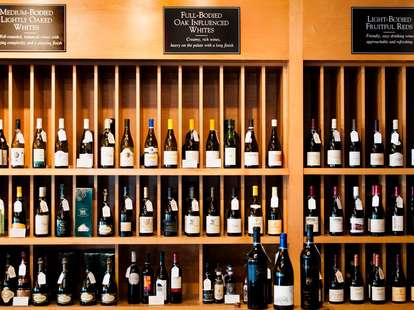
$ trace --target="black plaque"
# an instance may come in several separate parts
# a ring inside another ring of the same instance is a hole
[[[220,54],[224,53],[233,54],[240,54],[240,9],[232,7],[164,7],[164,53],[172,53],[191,54],[195,53],[204,54]]]
[[[352,7],[352,53],[357,54],[409,54],[414,53],[414,8],[408,7],[400,7],[396,8],[388,7]]]
[[[29,4],[25,5],[1,4],[0,7],[0,51],[7,52],[51,52],[66,51],[66,5],[43,5]]]

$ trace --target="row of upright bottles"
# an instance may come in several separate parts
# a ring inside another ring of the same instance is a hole
[[[345,139],[346,143],[344,148],[343,137],[338,128],[336,119],[331,119],[331,129],[326,139],[325,146],[325,163],[321,163],[321,154],[323,147],[320,135],[320,131],[316,124],[316,120],[312,118],[311,127],[305,141],[305,167],[321,167],[324,165],[331,168],[346,167],[356,168],[361,167],[363,162],[361,155],[363,144],[356,125],[356,120],[353,118],[351,129]],[[378,120],[374,121],[372,134],[366,138],[371,141],[366,152],[368,154],[366,166],[374,168],[389,167],[404,167],[404,162],[410,167],[414,166],[414,145],[411,149],[408,159],[404,159],[403,141],[400,133],[398,119],[392,120],[392,128],[389,141],[385,142],[381,133]],[[345,153],[345,158],[342,157]]]
[[[392,195],[387,201],[387,206],[384,206],[383,202],[381,186],[378,184],[372,184],[367,205],[364,206],[360,196],[360,191],[358,186],[353,186],[350,206],[345,213],[338,187],[333,185],[331,194],[328,205],[324,208],[328,208],[326,226],[326,230],[331,235],[343,235],[347,233],[353,236],[359,236],[368,234],[374,236],[379,236],[388,234],[397,236],[402,235],[414,235],[414,186],[410,186],[410,195],[408,201],[408,206],[405,205],[399,186],[394,186]],[[305,226],[309,224],[313,227],[313,232],[317,235],[321,234],[321,215],[320,204],[315,192],[315,186],[311,185],[308,190],[308,195],[305,200]]]
[[[94,135],[90,127],[89,119],[83,119],[83,132],[80,140],[77,154],[76,167],[83,168],[92,168],[94,164],[94,156],[98,156],[99,168],[115,168],[115,120],[107,117],[104,121],[104,127],[99,140],[99,154],[94,154]],[[241,168],[241,144],[240,137],[235,130],[235,121],[231,119],[225,120],[224,132],[224,155],[220,152],[220,142],[216,130],[214,119],[210,119],[210,127],[205,144],[205,168],[212,168],[222,167],[221,156],[224,157],[224,168]],[[198,168],[200,161],[200,140],[195,125],[194,119],[189,119],[189,127],[182,149],[182,168]],[[144,168],[157,168],[160,161],[160,151],[154,128],[155,124],[154,119],[149,119],[148,131],[140,161]],[[32,168],[47,168],[47,135],[42,125],[42,118],[36,118],[36,128],[32,146]],[[64,119],[59,117],[54,153],[54,168],[69,168],[69,143],[66,132]],[[124,131],[120,142],[119,167],[124,168],[134,168],[135,161],[134,141],[130,129],[130,119],[124,119]],[[179,167],[178,158],[179,149],[174,131],[173,119],[168,119],[167,133],[163,146],[163,158],[162,167],[169,168],[175,168]],[[10,168],[25,168],[25,140],[21,127],[21,119],[16,119],[14,136],[10,148]],[[259,148],[254,129],[254,120],[250,119],[245,138],[244,157],[244,164],[246,168],[258,168],[260,163],[259,156]],[[275,168],[282,167],[282,151],[277,132],[277,120],[273,118],[271,134],[267,145],[266,162],[262,164],[269,168]],[[0,119],[0,167],[6,169],[9,165],[9,148],[3,130],[3,123]]]

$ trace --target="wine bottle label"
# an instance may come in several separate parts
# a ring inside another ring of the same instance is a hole
[[[206,217],[206,233],[209,234],[219,234],[220,232],[220,216],[216,216],[208,215]]]
[[[412,303],[414,300],[414,286],[411,286],[411,290],[410,288],[411,294],[410,293],[411,299]]]
[[[356,287],[358,286],[350,286],[350,300],[353,301],[363,301],[364,299],[364,287],[362,286]]]
[[[87,276],[91,284],[95,284],[96,283],[96,279],[93,273],[92,272],[88,272],[88,275]]]
[[[57,303],[63,305],[68,304],[72,302],[72,295],[70,294],[57,294]]]
[[[340,134],[338,130],[334,130],[333,133],[333,137],[335,142],[340,142],[341,140]]]
[[[236,148],[234,147],[225,147],[224,151],[225,159],[224,157],[225,162],[225,166],[232,166],[236,165]]]
[[[111,213],[111,211],[109,206],[107,205],[105,205],[102,209],[102,216],[106,218],[109,218],[111,215],[110,211]]]
[[[41,133],[41,137],[43,142],[47,142],[47,136],[46,132],[42,129]]]
[[[163,296],[164,300],[166,301],[168,296],[167,293],[167,280],[156,279],[156,295],[159,296]]]
[[[45,273],[41,272],[39,272],[37,277],[37,281],[39,285],[45,285],[46,283],[46,277]]]
[[[329,222],[329,232],[332,233],[342,233],[343,231],[343,217],[331,216],[330,215]]]
[[[385,231],[385,220],[383,219],[371,219],[370,222],[370,232],[375,233],[384,233]]]
[[[214,151],[208,150],[210,151],[206,151],[206,167],[209,168],[209,167],[213,168],[217,167],[217,160],[219,160],[220,159],[220,155],[219,151]]]
[[[230,233],[241,233],[241,219],[228,218],[227,221],[227,232]]]
[[[179,277],[179,268],[176,266],[174,266],[171,271],[171,290],[177,290],[174,292],[181,290],[182,286],[182,279],[180,275]]]
[[[177,222],[169,218],[165,220],[164,221],[164,233],[176,233],[177,231]]]
[[[237,198],[233,198],[231,201],[231,210],[239,210],[239,200]]]
[[[11,165],[12,167],[19,166],[24,166],[24,148],[11,148],[11,152],[10,156],[11,160]]]
[[[364,233],[364,218],[360,218],[352,217],[350,219],[350,233],[356,234],[359,233]]]
[[[400,139],[399,133],[397,132],[393,132],[391,136],[391,143],[395,145],[399,145],[401,144]]]
[[[19,213],[22,212],[22,202],[19,200],[18,200],[14,202],[13,209],[15,213]]]
[[[203,289],[203,302],[206,303],[212,303],[214,300],[214,291],[210,289],[209,290]]]
[[[360,152],[358,151],[350,151],[349,154],[349,166],[353,167],[358,166],[362,165],[361,164],[360,156]]]
[[[327,161],[328,165],[340,165],[341,163],[341,150],[328,150],[327,153]]]
[[[185,153],[185,158],[186,160],[196,162],[198,165],[199,157],[199,151],[190,150],[186,150]]]
[[[1,293],[1,296],[4,303],[8,303],[14,296],[14,292],[7,287],[3,288],[3,289]]]
[[[245,152],[244,155],[245,161],[245,165],[246,167],[257,166],[259,165],[259,152]]]
[[[224,297],[224,285],[222,284],[215,284],[214,287],[214,299],[217,300],[222,300]]]
[[[79,154],[79,159],[77,163],[78,168],[79,167],[86,168],[92,168],[93,166],[93,154],[85,153],[83,154]]]
[[[271,167],[281,167],[282,165],[282,151],[268,151],[268,166]]]
[[[280,219],[276,220],[268,220],[267,225],[268,223],[268,234],[271,235],[277,235],[281,234],[282,230],[282,220]]]
[[[212,284],[210,279],[205,279],[203,282],[203,290],[209,291],[213,288],[211,288],[211,284]]]
[[[130,198],[126,198],[124,201],[125,209],[128,210],[133,210],[133,208],[132,199]]]
[[[43,167],[45,164],[45,150],[43,149],[33,149],[33,166],[34,168]]]
[[[147,275],[144,275],[143,278],[143,287],[144,293],[149,294],[152,292],[152,281],[151,276]]]
[[[38,293],[33,293],[32,295],[32,299],[34,304],[42,304],[46,302],[47,300],[47,296],[46,294]]]
[[[200,232],[200,218],[199,216],[185,215],[185,233],[192,234],[199,234]]]
[[[274,305],[277,306],[293,306],[293,291],[294,293],[293,284],[292,286],[288,286],[274,285]]]
[[[151,216],[140,216],[140,222],[139,229],[140,233],[153,233],[153,217]]]
[[[120,231],[123,232],[131,232],[132,230],[132,223],[130,222],[121,222],[120,225]]]
[[[319,217],[315,216],[306,216],[305,221],[305,228],[307,224],[308,225],[312,225],[313,227],[313,232],[315,233],[319,233]]]
[[[394,215],[392,217],[392,231],[395,232],[403,232],[404,230],[404,216]]]
[[[374,143],[377,144],[381,144],[382,142],[382,137],[381,133],[377,131],[376,133],[375,131],[374,138]]]
[[[228,295],[232,295],[237,294],[236,291],[236,285],[235,283],[231,283],[227,282],[225,285],[225,293],[226,297]]]
[[[111,133],[113,132],[109,132],[108,135],[108,140],[109,144],[115,144],[115,139],[113,134]]]
[[[59,129],[57,135],[58,133],[58,140],[64,142],[62,141],[67,141],[67,138],[66,131],[62,129]]]
[[[350,132],[350,136],[351,142],[355,143],[359,141],[359,136],[357,131],[354,130]]]
[[[253,234],[253,227],[260,227],[260,233],[263,233],[263,217],[261,216],[249,216],[248,219],[248,232],[249,234]]]
[[[38,235],[47,235],[49,231],[49,217],[48,215],[44,215],[36,214],[35,219],[35,234]]]
[[[40,203],[40,209],[42,213],[48,212],[49,211],[48,206],[46,201],[42,200]]]
[[[112,229],[111,226],[104,224],[100,224],[99,227],[99,235],[106,236],[106,235],[110,235],[112,233]]]
[[[110,146],[112,147],[101,147],[101,166],[113,166],[114,164],[114,147]]]
[[[104,304],[109,304],[113,303],[116,299],[116,298],[115,294],[112,294],[106,293],[101,295],[101,302]]]
[[[177,151],[164,151],[164,165],[177,165]]]
[[[343,302],[344,300],[344,289],[329,289],[329,302],[337,302],[335,303]]]
[[[370,156],[370,165],[373,166],[380,166],[384,165],[384,153],[371,153]]]
[[[7,155],[7,150],[1,150],[0,153],[0,165],[5,166],[7,165],[7,160],[9,159],[7,157],[8,153]]]
[[[84,138],[82,142],[83,144],[87,144],[93,142],[93,137],[92,132],[88,130],[88,131],[85,132],[85,134]]]
[[[395,302],[406,302],[406,287],[392,287],[392,301]]]
[[[314,132],[313,135],[313,139],[316,145],[317,144],[321,144],[321,142],[319,134],[316,132]]]
[[[402,167],[403,165],[403,155],[400,153],[394,153],[389,155],[389,163],[390,167]]]
[[[133,167],[134,165],[134,154],[130,148],[124,148],[120,154],[120,167]]]
[[[21,264],[19,265],[18,274],[20,276],[26,276],[26,269],[27,269],[25,264]]]
[[[145,202],[145,206],[148,212],[153,212],[153,205],[152,203],[148,198]]]
[[[306,156],[307,160],[307,166],[311,167],[314,166],[320,166],[320,152],[307,152]]]
[[[95,295],[94,293],[86,292],[82,292],[80,295],[80,299],[82,303],[88,303],[94,300],[95,300]]]
[[[158,165],[158,149],[153,147],[146,147],[148,148],[144,148],[144,166],[147,167],[157,167]]]
[[[132,285],[138,285],[139,281],[139,274],[135,272],[134,273],[130,273],[128,279],[129,284]]]
[[[66,167],[69,165],[68,162],[68,153],[66,152],[61,151],[57,151],[55,154],[55,167]]]
[[[380,287],[372,286],[371,291],[371,299],[374,301],[384,301],[385,299],[385,287]]]

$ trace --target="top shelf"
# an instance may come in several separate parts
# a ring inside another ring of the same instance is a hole
[[[414,168],[304,168],[304,174],[307,175],[414,175]]]

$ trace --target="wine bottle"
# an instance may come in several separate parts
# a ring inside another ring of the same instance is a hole
[[[401,264],[400,254],[396,254],[395,257],[395,265],[392,274],[391,288],[392,290],[392,302],[395,303],[405,303],[407,298],[406,289],[407,285],[404,273]]]
[[[57,304],[62,306],[66,305],[70,305],[73,304],[72,293],[72,283],[69,270],[68,269],[69,262],[68,258],[64,255],[61,262],[62,266],[62,270],[59,277],[57,281],[57,300]]]
[[[367,273],[368,293],[368,300],[371,300],[372,298],[372,283],[375,271],[375,257],[376,253],[374,252],[373,251],[372,255]]]
[[[206,235],[209,236],[219,236],[220,234],[220,212],[216,205],[214,194],[214,187],[211,187],[210,190],[209,205],[207,210],[206,221]]]
[[[389,166],[392,167],[403,167],[403,146],[400,135],[398,129],[398,119],[393,119],[392,123],[393,125],[393,129],[391,135],[391,140],[389,146]]]
[[[39,202],[38,206],[36,210],[35,219],[35,236],[39,237],[48,236],[49,236],[50,232],[49,229],[49,225],[50,213],[48,205],[46,201],[46,187],[39,187]]]
[[[247,281],[248,303],[248,309],[260,309],[267,308],[267,274],[269,259],[263,248],[262,244],[260,242],[260,227],[256,226],[253,229],[253,247],[251,251],[247,254]]]
[[[35,283],[32,292],[32,299],[33,305],[38,306],[45,306],[49,304],[49,293],[47,281],[46,271],[44,261],[42,257],[39,257],[37,262],[38,268],[37,275],[35,279]]]
[[[104,305],[116,305],[118,297],[117,292],[117,287],[113,274],[113,265],[112,258],[108,256],[106,263],[106,271],[102,281],[101,296],[101,304]]]
[[[200,218],[199,205],[197,200],[194,196],[194,187],[191,186],[189,189],[189,196],[187,200],[187,211],[185,215],[184,228],[185,234],[188,236],[199,236],[200,234]]]
[[[0,236],[5,236],[6,234],[6,228],[8,224],[7,222],[6,211],[5,205],[3,199],[0,198]]]
[[[140,210],[140,214],[139,218],[140,222],[139,229],[139,235],[142,236],[149,236],[153,235],[154,226],[153,224],[153,220],[154,214],[153,205],[150,199],[149,198],[149,189],[148,187],[144,187],[143,192],[143,197],[141,206]]]
[[[173,129],[173,119],[168,119],[168,130],[164,145],[164,167],[167,168],[177,168],[178,159],[178,153],[177,144]]]
[[[321,165],[321,141],[319,131],[317,127],[316,126],[316,120],[312,118],[311,122],[311,126],[310,131],[306,140],[306,166],[309,167],[320,167]]]
[[[0,119],[0,168],[7,168],[8,166],[8,148],[9,150],[7,143],[6,138],[4,134],[3,127],[3,121],[4,120]]]
[[[411,277],[410,286],[409,284],[410,290],[410,296],[411,302],[414,302],[414,274],[412,274]]]
[[[333,265],[331,271],[330,277],[329,292],[329,302],[333,304],[340,304],[344,302],[344,279],[342,273],[339,269],[337,258],[337,254],[334,254],[333,261]]]
[[[134,144],[132,136],[130,130],[130,119],[124,119],[124,132],[121,140],[120,151],[121,151],[120,156],[120,167],[123,168],[133,168],[134,166]]]
[[[67,237],[71,236],[71,215],[69,203],[64,194],[64,184],[60,184],[60,200],[57,211],[56,220],[56,236],[59,237]]]
[[[163,221],[163,232],[164,236],[177,236],[178,230],[178,208],[176,200],[173,197],[172,192],[172,188],[168,186],[167,191],[167,201],[168,199],[167,205],[164,212]]]
[[[254,123],[253,119],[250,119],[248,129],[246,133],[245,140],[244,158],[245,162],[245,167],[248,168],[258,168],[259,166],[259,149],[257,141],[254,132]]]
[[[13,205],[13,214],[12,225],[12,229],[22,229],[26,230],[27,229],[26,224],[26,217],[23,198],[22,193],[22,188],[21,186],[17,186],[16,191],[16,199]]]
[[[15,133],[11,146],[11,151],[10,149],[11,155],[10,154],[11,167],[14,168],[23,168],[25,163],[24,152],[25,141],[24,138],[23,134],[21,130],[21,124],[20,119],[16,119],[15,126]]]
[[[160,259],[156,282],[155,284],[156,286],[156,295],[158,296],[162,296],[164,300],[164,303],[168,303],[169,299],[168,292],[168,273],[167,269],[165,265],[165,255],[164,251],[160,251]]]
[[[272,188],[272,196],[270,202],[270,207],[267,224],[268,230],[268,235],[274,236],[275,235],[279,235],[282,233],[283,229],[282,215],[279,207],[278,188],[274,186]]]
[[[26,254],[23,250],[21,253],[20,264],[18,270],[17,285],[16,296],[19,297],[26,297],[30,299],[31,293],[31,284],[29,268],[29,263],[27,259]]]
[[[348,152],[349,160],[349,167],[360,167],[361,165],[361,145],[356,125],[356,120],[352,118],[352,124],[350,133],[349,148]]]
[[[186,135],[185,140],[185,142],[183,146],[183,165],[185,168],[184,161],[184,160],[189,167],[196,168],[199,166],[199,137],[197,131],[195,130],[194,119],[190,119],[189,122],[189,130]]]
[[[342,153],[341,139],[339,131],[337,129],[337,120],[332,118],[331,123],[331,130],[328,138],[326,147],[327,153],[327,161],[326,163],[328,167],[334,168],[341,167],[342,165],[342,156],[341,151]]]
[[[375,254],[374,268],[373,279],[372,277],[371,288],[371,303],[376,304],[381,304],[385,303],[386,298],[385,285],[385,276],[383,272],[382,268],[380,264],[380,256],[377,254]]]
[[[111,125],[111,119],[107,118],[104,122],[104,130],[101,136],[100,155],[100,163],[102,168],[113,168],[114,166],[115,143],[115,139],[113,134],[110,129]]]
[[[178,304],[182,302],[182,269],[179,265],[178,262],[177,253],[173,252],[173,264],[170,271],[171,275],[170,290],[170,302],[173,304]]]
[[[236,193],[236,189],[232,186],[232,194],[231,205],[230,209],[228,213],[227,222],[227,235],[230,236],[240,236],[242,232],[241,217],[239,200]]]
[[[410,196],[408,210],[407,210],[408,212],[407,217],[408,215],[407,228],[408,231],[407,231],[410,235],[414,235],[414,186],[410,186]]]
[[[321,261],[320,255],[318,250],[313,241],[313,229],[312,225],[306,225],[306,242],[303,249],[301,253],[300,263],[301,273],[301,307],[304,309],[319,309],[320,307],[319,299],[320,293],[320,283]]]
[[[206,166],[207,168],[212,167],[220,167],[220,164],[218,163],[220,159],[220,146],[215,129],[215,121],[214,119],[210,119],[209,124],[210,122],[210,128],[207,139],[206,146]]]
[[[89,119],[83,119],[83,133],[80,141],[79,150],[79,161],[81,165],[80,166],[83,167],[87,168],[91,168],[93,167],[94,145],[94,137],[93,133],[89,128]],[[78,165],[79,166],[79,162]]]
[[[381,194],[380,185],[372,185],[371,196],[372,194],[372,205],[370,218],[368,220],[368,226],[370,235],[379,236],[385,234],[385,220],[384,211],[383,207],[381,203],[381,197],[380,199]]]
[[[228,264],[226,268],[226,272],[223,278],[224,280],[224,292],[225,296],[228,295],[233,295],[237,294],[236,287],[236,279],[235,279],[233,266],[230,264]]]
[[[203,283],[203,304],[210,304],[214,303],[214,291],[213,282],[212,276],[209,269],[209,264],[207,261],[205,264],[205,273]]]
[[[46,141],[47,143],[46,133],[43,129],[42,126],[42,120],[41,118],[37,118],[37,122],[35,135],[33,145],[33,168],[45,168],[46,166]]]
[[[330,211],[329,224],[329,234],[332,235],[342,235],[343,233],[343,211],[342,206],[338,192],[337,186],[333,186],[333,193]]]
[[[98,225],[98,236],[105,237],[109,236],[113,236],[114,232],[113,225],[113,221],[112,212],[108,202],[108,190],[105,188],[103,191],[103,200],[101,210],[101,214]]]
[[[146,168],[154,168],[158,167],[158,145],[157,140],[154,129],[154,119],[149,119],[149,128],[144,147],[144,160],[143,160],[145,169]]]
[[[214,282],[214,303],[219,304],[225,303],[224,302],[224,284],[222,272],[218,266],[215,271],[216,276]]]
[[[55,168],[68,168],[69,164],[68,144],[67,137],[64,124],[64,118],[59,118],[58,124],[58,128],[55,145],[55,154],[54,160]]]
[[[6,254],[6,258],[5,265],[4,264],[5,271],[2,286],[1,294],[2,304],[5,306],[11,306],[15,295],[15,291],[16,287],[15,288],[16,273],[14,268],[12,264],[11,263],[11,257],[9,253]]]
[[[359,258],[358,254],[354,254],[353,263],[353,267],[351,275],[350,286],[350,292],[349,299],[350,303],[355,304],[360,304],[364,302],[364,284],[362,276],[359,262]]]
[[[315,193],[315,188],[312,184],[309,187],[309,194],[307,198],[306,197],[306,202],[307,208],[305,208],[305,230],[307,225],[311,225],[313,228],[313,234],[315,235],[319,235],[320,231],[319,224],[320,226],[320,217],[319,212],[317,207],[317,203]]]
[[[237,141],[237,137],[235,131],[235,121],[232,119],[228,120],[227,121],[227,128],[226,133],[224,139],[224,167],[227,168],[239,168],[240,166],[239,153],[240,153]]]
[[[404,233],[404,217],[405,211],[404,213],[403,199],[401,196],[400,192],[400,188],[397,186],[394,187],[393,204],[393,208],[391,212],[391,233],[394,235],[403,235]]]
[[[148,304],[149,302],[149,296],[154,295],[155,291],[154,290],[154,273],[152,267],[151,269],[150,255],[146,254],[143,271],[142,270],[143,288],[142,303],[144,304]]]
[[[248,221],[248,232],[249,236],[252,236],[254,227],[258,227],[260,228],[260,232],[262,235],[263,231],[263,214],[258,195],[258,186],[253,184],[252,189],[252,201],[250,205]]]
[[[352,211],[350,217],[350,234],[353,235],[361,235],[365,233],[365,224],[364,211],[363,207],[362,202],[359,196],[359,187],[354,185],[353,190],[353,197],[354,201]]]
[[[120,232],[119,232],[121,237],[127,237],[132,236],[133,216],[133,204],[132,200],[128,195],[128,190],[127,186],[124,186],[123,193],[123,197],[122,204],[120,212]]]
[[[273,269],[273,301],[274,309],[281,310],[287,310],[294,308],[293,292],[294,294],[294,274],[292,265],[289,257],[287,245],[287,233],[280,233],[280,243],[278,251],[275,256],[275,263]]]
[[[90,264],[91,266],[90,259],[85,258],[85,269],[81,287],[80,292],[80,304],[84,306],[87,306],[96,305],[97,301],[97,296],[96,279],[92,271],[91,272]]]
[[[243,288],[243,303],[247,304],[248,300],[247,284],[247,274],[245,278],[244,277]]]
[[[384,165],[384,147],[382,141],[382,136],[379,130],[379,121],[375,119],[374,124],[373,145],[372,145],[370,153],[370,166],[374,168],[383,167]]]
[[[136,263],[136,253],[135,251],[131,251],[130,258],[131,256],[131,261],[130,265],[127,269],[126,273],[126,277],[128,280],[128,304],[139,304],[141,299],[140,290],[140,272],[138,267]]]
[[[283,161],[282,150],[280,142],[278,137],[277,130],[277,120],[273,118],[271,122],[272,126],[272,130],[267,149],[267,160],[266,160],[268,169],[269,168],[275,168],[282,167]]]

